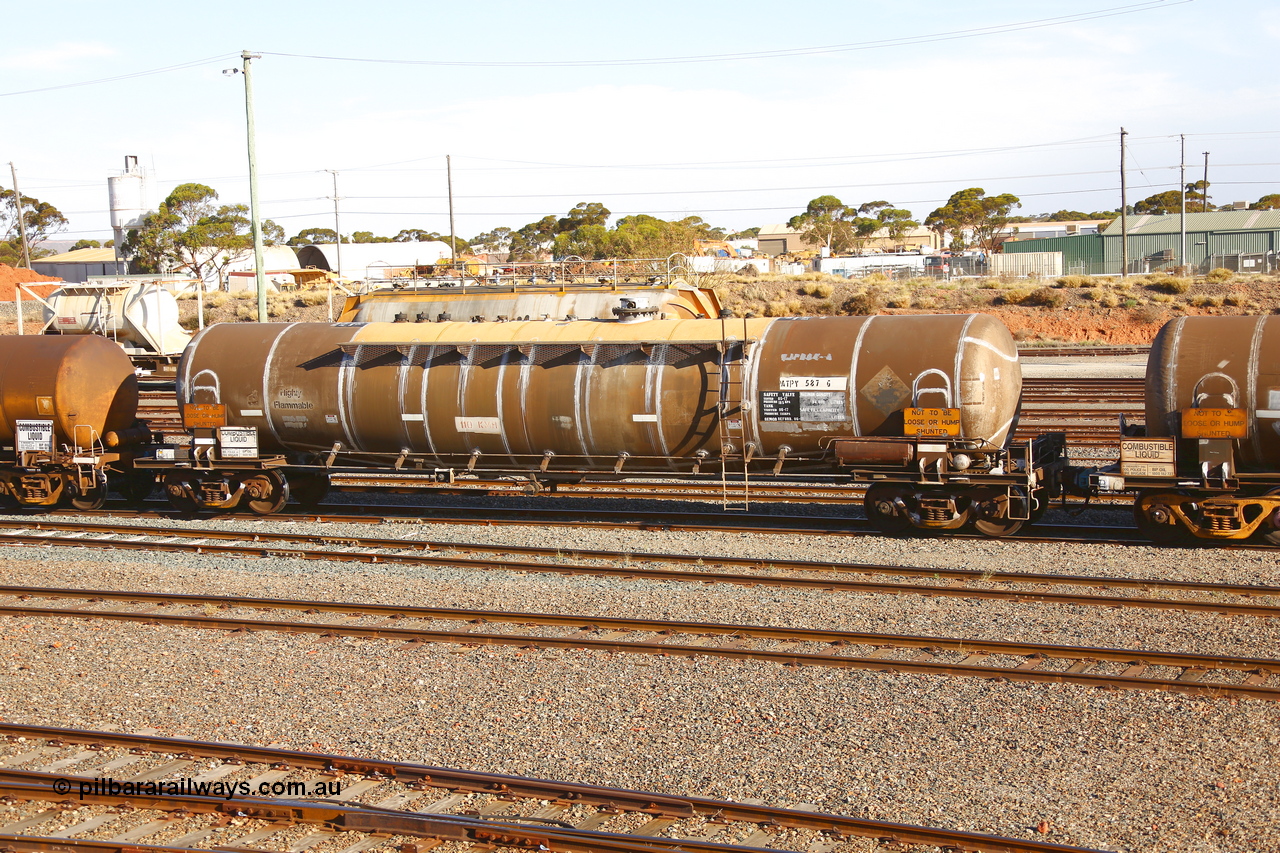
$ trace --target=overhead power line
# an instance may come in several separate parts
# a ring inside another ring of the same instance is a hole
[[[840,53],[968,39],[1063,25],[1156,10],[1186,4],[1192,0],[1151,0],[1142,2],[1049,18],[976,28],[852,43],[752,52],[624,59],[503,61],[497,60],[418,60],[298,54],[263,51],[264,55],[314,60],[435,67],[494,67],[498,68],[599,67],[728,62]]]
[[[237,57],[237,54],[225,53],[215,56],[164,67],[91,80],[13,92],[0,93],[0,97],[5,97],[37,93],[94,85],[166,73],[204,65],[224,62],[231,57]]]

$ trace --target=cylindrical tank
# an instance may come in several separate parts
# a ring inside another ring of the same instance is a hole
[[[179,368],[178,395],[181,402],[226,404],[229,424],[258,427],[263,450],[328,451],[338,442],[344,453],[415,453],[447,463],[479,453],[485,460],[569,456],[586,468],[610,468],[627,453],[626,469],[684,469],[698,452],[720,453],[720,403],[725,403],[730,438],[754,445],[756,457],[819,455],[832,436],[901,435],[903,407],[958,407],[964,437],[992,447],[1005,444],[1018,406],[1022,378],[1014,341],[1000,321],[983,315],[896,316],[604,322],[297,324],[219,324],[196,335]],[[736,362],[744,338],[748,341],[746,361]]]
[[[1242,467],[1275,470],[1280,466],[1280,316],[1196,316],[1177,318],[1164,325],[1153,341],[1146,372],[1146,423],[1149,436],[1181,436],[1181,410],[1194,407],[1245,409],[1249,422],[1249,436],[1236,444],[1236,461]]]
[[[126,284],[68,284],[53,292],[46,301],[44,314],[47,332],[51,334],[72,335],[101,335],[110,337],[129,349],[164,355],[179,355],[189,340],[189,333],[179,324],[179,310],[175,297],[157,283],[134,283]]]
[[[93,439],[105,440],[108,433],[124,431],[134,424],[138,403],[138,384],[132,363],[120,347],[100,336],[59,337],[0,335],[0,443],[13,447],[16,420],[52,420],[56,443],[87,447]]]
[[[431,286],[379,290],[348,297],[340,319],[345,322],[395,322],[397,313],[409,321],[434,321],[443,312],[455,321],[468,321],[478,316],[487,321],[512,320],[520,318],[561,320],[570,315],[583,319],[612,320],[632,315],[645,319],[686,319],[718,317],[720,305],[713,292],[678,281],[670,285],[620,284],[615,286],[542,284],[513,286],[485,285],[437,287]]]

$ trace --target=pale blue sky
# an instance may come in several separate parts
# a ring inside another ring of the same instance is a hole
[[[1280,5],[1271,0],[1083,0],[1077,3],[931,0],[701,3],[499,2],[249,3],[232,0],[218,4],[73,2],[8,10],[7,47],[0,59],[0,162],[14,161],[23,191],[56,205],[72,219],[68,237],[109,237],[106,180],[134,153],[152,174],[157,203],[178,182],[205,182],[229,202],[248,201],[242,79],[222,76],[244,48],[265,54],[253,64],[263,213],[292,234],[307,226],[332,227],[331,169],[339,169],[344,229],[391,235],[406,227],[448,231],[444,155],[452,154],[458,231],[465,238],[500,225],[514,228],[582,201],[601,201],[617,215],[645,212],[669,218],[695,214],[731,229],[784,221],[817,195],[833,193],[849,204],[884,198],[923,217],[956,190],[971,186],[1022,196],[1024,213],[1118,206],[1118,129],[1129,129],[1130,201],[1177,186],[1178,133],[1188,134],[1189,180],[1199,179],[1206,150],[1216,204],[1280,191],[1280,77],[1273,68],[1280,42]],[[731,55],[746,58],[633,64],[624,61]],[[76,84],[191,63],[191,67],[82,86]],[[385,61],[308,60],[301,55]]]

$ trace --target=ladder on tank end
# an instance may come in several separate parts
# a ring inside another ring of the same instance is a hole
[[[742,336],[740,340],[729,336],[727,328],[729,311],[721,311],[721,326],[720,359],[718,365],[719,392],[718,401],[718,436],[720,443],[722,502],[723,509],[729,511],[748,511],[750,502],[749,477],[749,465],[755,450],[755,445],[747,440],[746,423],[751,403],[746,397],[745,391],[751,341],[747,337],[746,317],[743,318]],[[741,480],[736,479],[740,462]]]

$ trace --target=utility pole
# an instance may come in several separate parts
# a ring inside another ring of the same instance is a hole
[[[25,220],[21,194],[19,188],[14,163],[10,160],[11,174],[13,183],[14,201],[21,243],[23,267],[30,269],[30,255],[25,226]]]
[[[1183,272],[1189,266],[1186,253],[1186,230],[1185,226],[1186,208],[1186,189],[1185,134],[1180,136],[1180,242],[1179,266]]]
[[[1202,206],[1202,212],[1208,212],[1208,196],[1207,192],[1208,188],[1208,166],[1209,152],[1203,152],[1204,160],[1204,179]]]
[[[251,78],[251,60],[261,58],[261,54],[255,54],[245,50],[240,54],[243,61],[242,69],[229,69],[222,71],[226,75],[243,74],[245,86],[245,96],[248,162],[249,171],[251,231],[253,237],[257,299],[257,322],[267,322],[266,289],[263,255],[263,242],[258,197],[255,136],[255,125]]]
[[[449,209],[451,264],[456,268],[457,261],[456,242],[454,219],[452,184],[451,171],[451,155],[446,155],[447,180]]]
[[[1125,138],[1128,134],[1122,126],[1120,132],[1120,170],[1121,194],[1122,258],[1122,269],[1121,274],[1122,278],[1127,277],[1129,264],[1128,245],[1127,212],[1127,193],[1125,163]]]
[[[341,277],[342,273],[341,256],[341,238],[339,205],[338,182],[338,170],[324,170],[331,173],[333,177],[333,194],[335,223],[336,257],[338,275]]]

